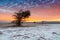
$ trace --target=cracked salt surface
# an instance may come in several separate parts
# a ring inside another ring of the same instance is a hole
[[[8,28],[0,28],[0,40],[60,40],[60,24],[46,24],[44,25],[39,25],[36,27],[20,27],[10,28],[12,27]]]

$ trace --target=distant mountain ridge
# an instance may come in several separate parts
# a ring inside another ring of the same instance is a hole
[[[0,20],[0,23],[10,23],[12,21],[4,21]]]
[[[39,23],[46,24],[60,24],[60,21],[43,21]]]
[[[40,22],[22,22],[25,23],[34,23],[45,24],[60,24],[60,21],[42,21]],[[11,23],[11,21],[0,21],[0,23]]]

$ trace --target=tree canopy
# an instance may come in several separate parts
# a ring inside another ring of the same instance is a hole
[[[28,18],[29,18],[30,14],[30,11],[28,10],[25,11],[21,10],[20,11],[14,14],[13,16],[15,17],[15,21],[14,21],[16,25],[17,26],[21,26],[21,24],[23,21],[23,19]]]

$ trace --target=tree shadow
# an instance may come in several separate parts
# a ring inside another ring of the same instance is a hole
[[[36,27],[36,25],[21,25],[19,26],[15,25],[12,25],[8,26],[1,27],[4,28],[15,27]]]

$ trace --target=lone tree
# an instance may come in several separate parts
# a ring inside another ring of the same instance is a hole
[[[15,15],[12,15],[15,17],[15,21],[13,22],[17,25],[15,26],[21,26],[21,24],[25,18],[29,18],[30,14],[30,11],[29,10],[25,11],[20,10],[17,14],[16,12]]]

